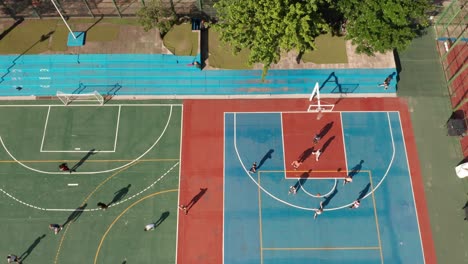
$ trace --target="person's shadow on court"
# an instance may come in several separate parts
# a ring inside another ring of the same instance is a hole
[[[126,196],[129,191],[129,189],[131,186],[131,184],[127,184],[129,185],[119,190],[114,193],[114,197],[110,203],[106,205],[110,206],[112,204],[119,202],[120,200]]]
[[[301,163],[305,161],[306,159],[310,157],[310,155],[314,152],[314,148],[312,147],[307,149],[299,156],[298,161],[298,162],[302,162]]]
[[[187,214],[193,206],[197,203],[206,192],[208,188],[200,188],[200,192],[194,196],[191,200],[186,206],[187,210],[186,208]]]
[[[300,179],[295,183],[294,187],[296,191],[296,193],[300,190],[307,180],[310,175],[308,174],[312,171],[311,169],[307,172],[305,172],[300,175]]]
[[[162,213],[159,219],[155,222],[154,223],[154,227],[156,228],[171,214],[167,211],[166,211]]]
[[[40,236],[37,238],[35,240],[24,253],[23,252],[19,258],[22,260],[20,261],[24,261],[31,253],[34,249],[41,241],[46,235],[44,234],[41,236]]]
[[[319,134],[318,132],[318,137],[322,138],[329,132],[332,127],[334,123],[333,121],[328,123],[320,130]]]
[[[335,138],[335,136],[333,136],[327,140],[324,144],[320,150],[322,154],[323,154],[331,143]]]
[[[73,166],[70,171],[73,172],[75,172],[89,157],[94,154],[98,152],[95,152],[95,149],[91,149],[85,156],[80,159],[80,161]]]
[[[267,159],[271,159],[272,158],[272,154],[274,151],[274,149],[270,149],[264,156],[260,161],[257,167],[257,170],[261,168],[264,163],[265,163]]]
[[[368,183],[364,189],[360,191],[359,195],[357,199],[358,200],[360,200],[364,198],[364,196],[366,196],[369,191],[370,187],[370,183]]]
[[[333,192],[328,196],[326,196],[322,204],[322,207],[325,208],[338,192],[337,188],[335,188]]]
[[[468,221],[468,201],[467,201],[462,209],[464,210],[465,216],[464,220],[467,221]]]
[[[362,165],[364,162],[364,160],[361,160],[359,164],[355,165],[351,170],[348,175],[351,179],[352,178],[361,171],[362,167]]]
[[[84,210],[87,206],[86,202],[85,204],[84,204],[73,211],[67,219],[65,223],[61,225],[64,227],[70,222],[72,221],[74,222],[80,217]]]

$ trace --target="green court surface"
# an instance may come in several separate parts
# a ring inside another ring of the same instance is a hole
[[[161,105],[156,101],[134,104],[118,101],[101,106],[58,106],[57,101],[9,102],[0,106],[0,168],[1,174],[0,195],[0,231],[4,238],[0,241],[1,255],[15,254],[23,257],[23,263],[174,263],[176,254],[177,208],[179,177],[182,105],[177,101],[165,101]],[[49,224],[63,224],[63,229],[56,235],[48,228]],[[58,165],[66,162],[73,173],[59,171]],[[145,233],[143,227],[151,222],[156,224],[156,229]],[[101,210],[96,207],[98,202],[109,204],[108,210]]]

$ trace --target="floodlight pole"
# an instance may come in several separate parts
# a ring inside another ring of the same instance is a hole
[[[60,11],[58,7],[54,1],[55,0],[50,0],[53,4],[63,21],[72,35],[75,40],[77,39],[75,35],[71,29],[63,16]]]

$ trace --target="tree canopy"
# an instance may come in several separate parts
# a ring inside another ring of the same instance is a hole
[[[315,38],[319,35],[331,31],[339,25],[346,29],[346,38],[352,40],[353,44],[357,45],[357,52],[372,54],[376,52],[384,52],[395,49],[403,49],[407,47],[413,38],[429,25],[427,13],[430,7],[429,0],[268,0],[220,0],[213,6],[217,9],[218,21],[214,26],[219,30],[221,40],[230,44],[236,53],[243,49],[250,49],[249,63],[263,63],[264,67],[263,78],[271,64],[279,61],[281,53],[295,49],[300,52],[314,49]]]
[[[373,54],[377,52],[384,52],[395,49],[405,49],[416,36],[425,28],[429,25],[429,18],[427,14],[431,7],[428,0],[341,0],[336,2],[338,9],[346,20],[346,38],[352,40],[353,44],[357,44],[357,51],[369,54]]]
[[[215,25],[219,30],[221,40],[230,44],[236,53],[243,49],[250,49],[249,63],[251,64],[259,62],[264,64],[264,69],[263,78],[272,63],[278,62],[281,52],[296,49],[302,52],[308,49],[314,49],[314,38],[328,29],[328,25],[318,12],[317,1],[313,0],[308,1],[288,0],[221,0],[215,4],[218,14],[218,21]]]
[[[175,12],[171,7],[166,4],[162,3],[161,0],[153,0],[149,2],[139,10],[138,10],[136,14],[138,18],[139,23],[142,25],[144,30],[147,31],[155,27],[159,29],[161,35],[166,34],[171,28],[174,24],[177,19],[177,16]]]

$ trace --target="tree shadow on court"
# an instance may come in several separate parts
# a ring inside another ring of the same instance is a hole
[[[77,220],[81,215],[86,207],[87,207],[87,203],[84,204],[73,211],[62,226],[64,227],[69,223],[73,221],[73,222],[77,221]]]
[[[364,162],[364,160],[361,160],[359,164],[355,165],[351,170],[348,175],[348,177],[352,178],[361,171],[362,167],[362,165]]]
[[[74,165],[71,169],[71,172],[75,172],[90,156],[95,154],[96,153],[97,153],[94,148],[90,150],[89,150],[87,154],[83,157],[81,158],[79,162]]]
[[[274,151],[274,149],[270,149],[263,157],[260,161],[257,167],[257,170],[260,169],[261,166],[265,163],[267,159],[271,159],[272,158],[272,154]]]
[[[114,193],[114,197],[110,203],[106,205],[110,206],[112,204],[119,202],[120,200],[126,196],[129,191],[129,189],[131,186],[131,184],[127,184],[129,185],[119,190]]]
[[[193,197],[190,202],[186,205],[185,205],[187,209],[186,208],[187,214],[193,206],[200,200],[203,195],[207,192],[208,188],[200,188],[200,192]]]
[[[35,240],[28,248],[25,252],[20,255],[20,259],[23,261],[30,255],[35,248],[41,241],[46,235],[44,234],[41,236],[40,236],[37,238]]]
[[[299,157],[297,161],[301,163],[305,161],[308,157],[309,158],[314,151],[314,147],[313,147],[306,149]]]
[[[364,189],[360,191],[359,195],[357,199],[358,200],[360,200],[366,196],[366,195],[369,191],[370,187],[370,183],[368,183]]]
[[[155,222],[154,223],[154,227],[156,228],[171,214],[167,211],[166,211],[162,213],[159,219]]]
[[[329,132],[332,127],[334,123],[333,121],[328,123],[320,130],[320,132],[316,135],[321,138],[322,138]]]
[[[305,172],[303,172],[299,177],[301,178],[295,183],[294,187],[296,191],[296,193],[300,190],[307,180],[310,175],[310,172],[312,172],[311,168],[309,171]]]
[[[331,143],[335,138],[335,136],[333,136],[327,140],[324,144],[321,149],[320,148],[322,154],[323,154]]]
[[[325,208],[338,192],[338,190],[336,187],[333,192],[329,195],[325,197],[323,202],[322,203],[322,207]]]

